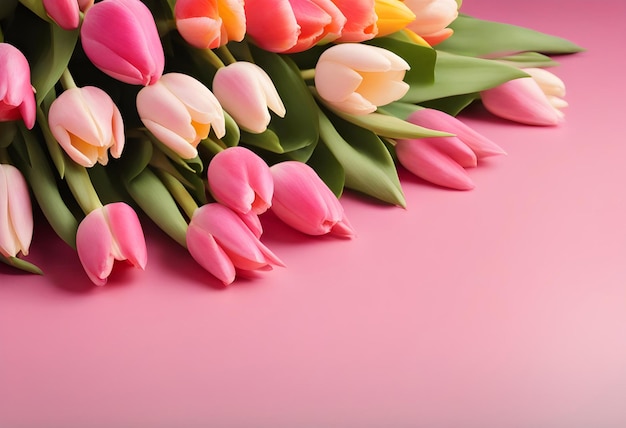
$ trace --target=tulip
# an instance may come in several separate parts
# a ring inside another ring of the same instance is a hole
[[[271,119],[268,108],[279,116],[284,117],[286,110],[272,81],[265,71],[254,63],[240,61],[218,69],[214,77],[213,84],[213,91],[222,106],[233,118],[242,129],[255,133],[260,133],[265,131]]]
[[[243,0],[177,0],[174,10],[177,28],[182,37],[193,46],[202,49],[213,49],[224,45],[230,41],[242,41],[246,31],[246,21]]]
[[[4,121],[23,120],[28,129],[32,129],[35,123],[36,113],[36,107],[34,91],[30,81],[30,68],[27,60],[20,50],[7,43],[0,43],[0,75],[0,121]]]
[[[286,53],[300,52],[310,48],[320,41],[330,41],[339,37],[346,21],[345,17],[339,9],[331,0],[257,0],[247,2],[245,6],[248,34],[258,46],[268,51]]]
[[[86,273],[93,283],[99,286],[105,285],[110,274],[115,260],[121,261],[126,260],[134,266],[143,270],[147,262],[147,250],[144,235],[137,215],[131,207],[122,202],[109,204],[90,212],[79,224],[76,237],[76,248],[81,263]]]
[[[78,28],[80,20],[79,11],[84,12],[94,4],[94,0],[43,0],[43,6],[48,16],[62,28],[66,30],[73,30]]]
[[[318,235],[331,234],[348,238],[354,236],[354,231],[345,215],[343,207],[337,198],[312,168],[304,163],[296,161],[284,161],[270,167],[274,180],[274,194],[272,210],[284,223],[301,232],[310,235]]]
[[[272,175],[268,166],[265,161],[249,149],[236,146],[224,150],[215,155],[209,164],[207,169],[208,185],[211,193],[216,201],[241,214],[253,213],[258,215],[263,213],[270,207],[274,188]]]
[[[376,24],[378,29],[377,37],[382,37],[394,33],[403,29],[416,18],[415,14],[400,0],[375,0],[375,12],[377,16],[377,20]]]
[[[342,13],[343,13],[347,20],[340,37],[336,40],[342,42],[360,42],[371,39],[378,34],[377,21],[377,17],[375,9],[375,0],[332,0]]]
[[[493,114],[506,119],[529,125],[542,125],[547,126],[559,124],[564,119],[564,114],[560,109],[566,107],[567,103],[561,98],[565,95],[565,86],[559,78],[546,70],[530,68],[523,70],[529,73],[531,77],[514,79],[496,87],[480,93],[482,102],[485,108]]]
[[[205,269],[220,280],[226,285],[230,284],[234,281],[237,270],[244,271],[271,270],[273,266],[284,266],[283,262],[266,247],[234,211],[218,203],[211,203],[202,206],[195,211],[188,228],[186,238],[188,250],[194,259]]]
[[[420,36],[432,45],[434,45],[446,39],[452,35],[453,30],[446,27],[458,17],[458,4],[456,0],[404,0],[405,5],[414,12],[417,18],[406,27]]]
[[[108,149],[114,158],[120,158],[125,143],[123,119],[119,110],[107,93],[93,86],[71,88],[64,91],[51,104],[48,115],[48,123],[52,134],[73,161],[85,167],[93,167],[97,162],[105,166],[108,162]]]
[[[123,82],[135,85],[149,85],[154,83],[161,77],[164,67],[164,53],[154,19],[149,8],[139,0],[103,0],[90,7],[85,14],[80,33],[82,45],[86,55],[94,65],[107,75]]]
[[[196,79],[188,75],[179,73],[167,73],[154,85],[142,88],[137,95],[136,101],[137,111],[144,125],[164,144],[184,159],[190,159],[197,156],[197,146],[201,140],[207,138],[212,125],[218,138],[225,136],[225,122],[223,110],[217,99],[209,89]]]
[[[384,105],[404,97],[410,86],[402,80],[406,72],[410,68],[407,62],[397,55],[385,49],[364,44],[348,43],[334,46],[326,50],[320,55],[315,70],[315,85],[319,96],[333,107],[350,114],[359,115],[371,113],[379,106]]]
[[[468,190],[475,187],[464,168],[476,166],[478,160],[489,156],[505,154],[504,150],[459,120],[438,110],[430,109],[422,109],[413,113],[407,118],[408,122],[421,126],[457,134],[450,137],[435,137],[415,139],[399,139],[396,143],[395,149],[399,162],[412,173],[428,181],[442,186],[460,190]]]
[[[28,186],[23,176],[18,169],[11,165],[5,164],[0,164],[0,254],[6,258],[12,257],[16,257],[20,252],[24,255],[28,255],[33,233],[33,222],[32,209],[29,194]]]

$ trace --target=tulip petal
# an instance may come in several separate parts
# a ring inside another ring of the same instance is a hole
[[[363,81],[362,75],[353,69],[338,63],[327,61],[323,61],[317,63],[315,75],[315,86],[321,97],[330,102],[339,102],[343,101],[355,91]]]
[[[206,270],[216,277],[226,285],[230,284],[234,281],[236,274],[235,268],[232,262],[221,247],[217,243],[213,236],[192,222],[187,232],[187,244],[188,250],[194,259]]]
[[[116,245],[119,250],[119,260],[129,260],[134,266],[143,270],[147,262],[147,250],[144,236],[139,219],[135,211],[128,205],[120,202],[106,205],[104,209],[105,217]]]
[[[78,227],[76,238],[76,245],[78,256],[85,271],[93,283],[99,286],[105,285],[112,270],[114,259],[111,249],[113,244],[113,239],[103,209],[97,209],[85,217]]]

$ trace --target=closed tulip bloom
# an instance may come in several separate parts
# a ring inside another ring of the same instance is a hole
[[[104,0],[91,6],[85,14],[80,33],[82,46],[87,56],[93,64],[106,74],[120,81],[135,85],[149,85],[155,83],[162,75],[165,61],[163,48],[161,44],[155,21],[148,7],[139,0]]]
[[[435,137],[415,139],[398,139],[395,148],[398,160],[406,168],[414,174],[434,184],[459,190],[468,190],[474,188],[474,184],[464,168],[475,167],[478,160],[489,156],[506,154],[501,148],[457,119],[440,111],[429,109],[421,109],[410,115],[407,121],[413,124],[456,134],[450,137]]]
[[[22,52],[9,43],[0,43],[0,75],[0,121],[4,121],[23,120],[28,129],[32,129],[35,123],[36,113],[36,107],[34,91],[30,81],[30,70],[28,62]]]
[[[224,150],[215,155],[207,167],[208,188],[216,201],[230,208],[234,211],[241,214],[253,213],[258,215],[266,211],[271,205],[274,187],[272,175],[268,166],[265,161],[249,149],[242,147],[232,147]]]
[[[350,43],[333,46],[320,55],[315,70],[315,86],[319,95],[333,107],[350,114],[360,115],[370,113],[376,110],[377,106],[381,106],[397,100],[404,96],[409,89],[409,85],[403,81],[406,71],[410,68],[407,62],[397,55],[385,49],[363,44]]]
[[[255,133],[260,133],[266,130],[271,118],[268,108],[280,117],[284,117],[286,111],[282,101],[271,79],[263,69],[254,63],[240,61],[221,68],[215,74],[212,88],[215,95],[226,112],[228,112],[242,129]]]
[[[139,92],[136,99],[137,111],[144,125],[164,144],[184,159],[190,159],[197,156],[197,146],[201,140],[207,138],[212,126],[218,138],[225,136],[225,122],[224,115],[221,105],[211,91],[199,81],[188,75],[180,73],[167,73],[156,84],[142,88]]]
[[[202,49],[213,49],[224,45],[230,41],[242,41],[246,31],[246,20],[243,0],[177,0],[174,11],[177,29],[183,38],[193,46]]]
[[[481,99],[486,109],[497,116],[520,123],[531,125],[547,126],[556,125],[562,122],[565,114],[560,110],[567,106],[567,102],[561,98],[565,95],[565,84],[553,74],[545,70],[537,69],[525,69],[532,77],[514,79],[494,88],[481,92]]]
[[[93,283],[99,286],[105,285],[110,274],[115,260],[122,261],[126,260],[134,266],[143,270],[147,262],[147,250],[144,236],[138,216],[132,208],[125,203],[119,202],[106,205],[89,213],[80,223],[77,231],[76,246],[80,261],[86,273]]]
[[[73,30],[78,28],[80,20],[80,11],[84,12],[94,4],[94,0],[43,0],[43,6],[48,16],[62,28],[66,30]]]
[[[107,93],[97,87],[85,86],[85,87],[67,89],[51,104],[48,115],[48,121],[50,130],[57,141],[73,161],[85,167],[93,167],[97,162],[105,166],[108,162],[108,151],[115,158],[120,158],[125,142],[123,120],[119,110]]]
[[[458,17],[458,4],[456,0],[404,0],[405,5],[416,15],[416,19],[406,27],[411,30],[423,38],[432,45],[434,45],[446,39],[452,35],[453,31],[446,27]]]
[[[317,235],[332,234],[342,237],[350,238],[354,236],[354,231],[345,215],[343,207],[337,198],[310,166],[298,161],[286,161],[273,165],[270,169],[274,179],[274,196],[272,204],[272,211],[286,224],[303,233],[310,235]]]
[[[226,285],[231,284],[235,279],[237,271],[271,270],[273,266],[284,266],[283,262],[267,248],[237,214],[225,206],[217,203],[211,203],[202,206],[195,211],[188,228],[186,238],[188,250],[194,259],[205,269],[220,280]]]
[[[20,252],[24,255],[28,255],[33,233],[33,221],[32,210],[27,183],[18,169],[11,165],[5,164],[0,164],[0,254],[6,258],[11,257],[16,257]]]
[[[415,20],[416,16],[401,0],[375,0],[375,12],[377,16],[377,26],[378,30],[377,37],[382,37],[404,29],[408,24]]]
[[[371,39],[378,34],[377,21],[378,18],[375,9],[375,0],[332,0],[346,18],[346,21],[341,36],[336,40],[342,42],[360,42]]]
[[[340,34],[347,19],[331,0],[254,0],[246,2],[247,32],[255,44],[268,51],[284,53],[300,52],[310,48],[321,41],[328,41],[336,39]]]

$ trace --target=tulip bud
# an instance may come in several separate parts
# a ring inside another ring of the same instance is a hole
[[[300,52],[310,48],[320,41],[328,42],[339,37],[346,21],[345,17],[331,0],[258,0],[246,3],[247,31],[255,44],[268,51],[286,53]]]
[[[213,79],[213,91],[225,111],[229,113],[241,128],[254,133],[260,133],[265,131],[271,119],[268,108],[279,116],[284,117],[286,110],[272,81],[265,71],[254,63],[240,61],[218,69]]]
[[[378,35],[377,21],[377,17],[375,9],[375,0],[332,0],[346,18],[346,22],[343,28],[341,36],[336,40],[342,42],[359,42],[369,40]]]
[[[567,106],[567,102],[561,98],[565,95],[565,86],[559,78],[546,70],[532,68],[523,70],[529,73],[531,77],[514,79],[496,87],[480,93],[482,102],[485,108],[493,114],[506,119],[530,125],[542,125],[547,126],[556,125],[563,121],[564,114],[560,109]]]
[[[43,0],[43,6],[48,16],[62,28],[66,30],[73,30],[78,28],[80,19],[79,13],[80,11],[84,12],[94,4],[94,0]]]
[[[284,266],[283,262],[266,247],[234,211],[218,203],[212,203],[202,206],[196,210],[192,218],[187,231],[187,246],[191,255],[200,265],[227,285],[234,281],[237,270],[244,271],[271,270],[273,266]]]
[[[272,210],[284,223],[301,232],[310,235],[334,234],[343,237],[349,238],[354,236],[354,231],[347,219],[342,206],[337,198],[320,178],[313,169],[304,163],[296,161],[286,161],[273,165],[270,169],[274,179],[274,194]]]
[[[147,252],[145,240],[142,228],[136,213],[131,207],[123,202],[109,204],[91,212],[85,217],[79,225],[76,238],[76,246],[79,258],[85,271],[93,283],[99,286],[105,285],[110,274],[115,260],[127,260],[134,266],[143,270],[147,262]]]
[[[79,88],[71,88],[65,91],[51,103],[48,115],[48,122],[50,130],[57,141],[74,162],[85,167],[91,167],[98,162],[103,165],[108,164],[108,149],[114,158],[120,158],[125,143],[123,119],[119,110],[107,93],[93,85]]]
[[[321,53],[315,69],[315,85],[319,96],[333,107],[350,114],[359,115],[371,113],[379,106],[387,104],[402,98],[410,87],[403,79],[406,72],[410,67],[406,61],[397,55],[385,49],[369,45],[353,43],[347,43],[334,46]]]
[[[202,49],[213,49],[224,45],[230,41],[242,41],[246,31],[246,20],[243,0],[177,0],[174,11],[177,29],[183,38],[193,46]]]
[[[200,141],[208,137],[212,125],[218,138],[225,136],[225,122],[223,110],[217,99],[209,89],[196,79],[188,75],[179,73],[167,73],[155,84],[142,88],[139,92],[136,99],[137,111],[144,125],[164,144],[183,158],[190,159],[197,156],[197,147]]]
[[[107,75],[123,82],[135,85],[149,85],[154,83],[161,77],[164,67],[164,53],[154,19],[149,8],[139,0],[104,0],[91,6],[85,14],[81,30],[81,42],[86,55],[94,65]]]
[[[7,43],[0,43],[0,75],[0,121],[4,121],[23,120],[28,129],[32,129],[35,123],[36,113],[36,106],[34,92],[30,80],[30,68],[27,60],[20,50]]]
[[[16,257],[20,252],[24,255],[28,255],[33,233],[33,221],[32,210],[27,183],[18,169],[11,165],[5,164],[0,164],[0,254],[6,258],[11,257]]]
[[[452,35],[453,31],[446,27],[458,17],[458,4],[456,0],[404,0],[405,5],[416,15],[416,19],[406,26],[407,28],[419,35],[432,45],[434,45],[446,39]]]
[[[415,20],[416,16],[401,0],[375,0],[375,10],[377,17],[377,23],[376,23],[378,30],[377,37],[382,37],[404,29],[407,25]]]
[[[209,188],[216,201],[241,214],[253,213],[258,215],[264,212],[270,207],[274,188],[272,175],[268,166],[265,161],[250,150],[243,147],[232,147],[224,150],[214,156],[207,169],[208,183]]]

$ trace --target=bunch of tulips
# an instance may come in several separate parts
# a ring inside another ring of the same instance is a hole
[[[141,221],[153,221],[205,269],[225,285],[233,282],[238,274],[284,265],[262,241],[262,214],[270,210],[286,224],[307,235],[355,236],[339,199],[345,188],[397,206],[406,206],[397,170],[401,166],[434,185],[467,191],[474,186],[467,170],[485,157],[505,154],[501,147],[455,118],[466,106],[479,101],[493,115],[530,125],[556,125],[563,120],[565,84],[545,68],[556,65],[552,55],[577,52],[581,48],[563,39],[519,27],[481,20],[460,13],[461,0],[74,0],[4,0],[0,6],[0,260],[25,271],[43,272],[27,260],[33,232],[33,207],[35,203],[58,236],[75,250],[88,277],[97,285],[105,285],[116,260],[125,260],[144,270],[148,257]]]

